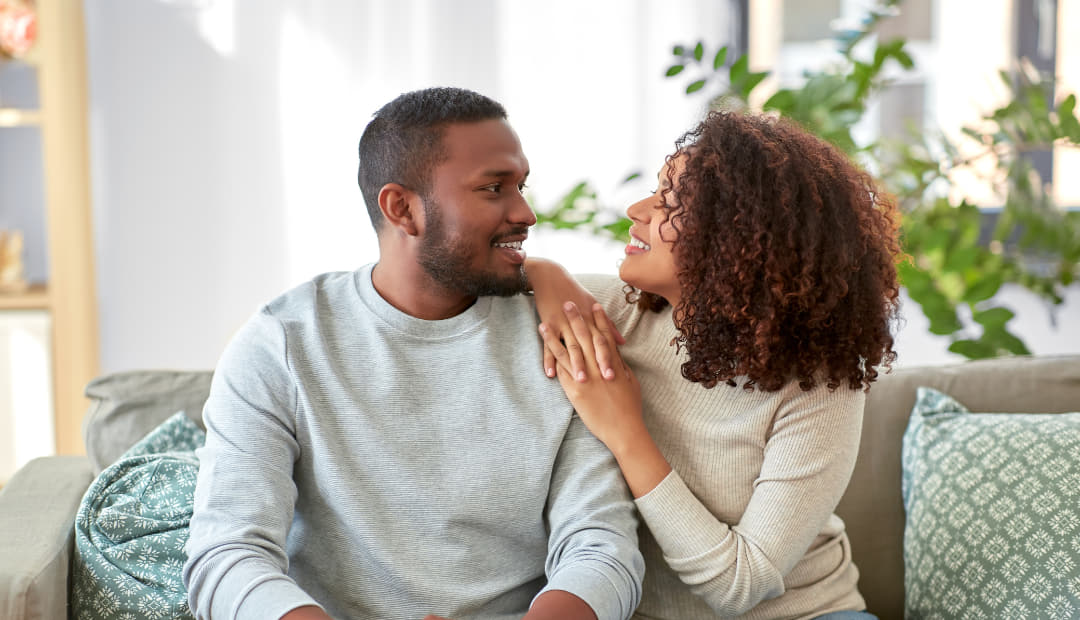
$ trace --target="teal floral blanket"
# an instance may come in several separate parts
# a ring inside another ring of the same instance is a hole
[[[205,433],[183,413],[179,411],[127,451],[118,461],[104,470],[86,491],[76,517],[75,530],[75,556],[72,563],[71,617],[80,620],[116,620],[192,618],[181,576],[198,468],[194,450],[205,442]]]

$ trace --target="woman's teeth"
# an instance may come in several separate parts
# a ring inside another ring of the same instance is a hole
[[[647,251],[651,249],[651,246],[646,243],[635,237],[631,237],[630,241],[630,245]]]

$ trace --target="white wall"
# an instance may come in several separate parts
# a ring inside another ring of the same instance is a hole
[[[52,402],[50,353],[51,321],[48,312],[40,310],[17,310],[0,313],[0,485],[4,484],[17,470],[35,457],[55,454],[55,439]]]
[[[703,40],[720,43],[729,31],[725,2],[718,0],[361,0],[86,0],[95,226],[103,372],[156,367],[211,368],[230,335],[265,300],[321,271],[353,268],[376,259],[376,246],[355,181],[356,143],[372,111],[401,92],[432,85],[456,85],[480,90],[505,103],[533,167],[530,182],[538,205],[545,206],[580,179],[591,178],[609,204],[628,204],[645,190],[675,138],[700,115],[703,99],[684,96],[685,80],[663,79],[672,44]],[[540,232],[535,230],[525,248],[532,253],[562,259],[572,270],[613,272],[621,248],[569,233]],[[1021,331],[1036,352],[1080,351],[1079,293],[1058,316],[1059,329],[1048,332],[1040,303],[1017,293],[1029,322]],[[948,361],[943,342],[927,334],[918,309],[912,309],[899,339],[902,364]],[[617,183],[633,170],[642,170],[647,180],[621,189]]]
[[[376,258],[376,244],[355,181],[356,143],[372,111],[401,92],[432,85],[456,85],[477,89],[505,103],[534,170],[530,181],[540,205],[547,204],[585,176],[608,192],[632,170],[645,169],[650,177],[677,136],[699,115],[702,101],[682,95],[682,83],[662,79],[671,45],[678,41],[720,40],[728,30],[724,3],[707,0],[614,0],[522,2],[511,0],[337,0],[149,0],[129,2],[87,0],[86,9],[98,287],[101,322],[102,368],[105,372],[148,367],[212,367],[231,333],[265,300],[321,271],[353,268]],[[535,232],[525,249],[563,258],[575,269],[614,271],[614,251],[573,252]]]

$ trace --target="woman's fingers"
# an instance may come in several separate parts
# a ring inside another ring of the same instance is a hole
[[[585,364],[594,364],[596,360],[595,341],[593,329],[588,325],[575,304],[569,301],[564,304],[563,308],[572,329],[579,351],[582,356],[583,362],[581,366],[573,368],[574,377],[580,382],[586,382],[588,375]]]
[[[545,372],[550,368],[561,365],[570,368],[571,366],[571,359],[569,353],[552,328],[547,323],[541,323],[538,328],[544,343],[545,351],[544,355],[545,359]],[[555,362],[549,367],[548,363],[549,358],[554,358]],[[551,372],[547,376],[554,376]]]
[[[546,376],[553,379],[556,375],[556,362],[554,353],[545,345],[543,348],[543,362]]]
[[[616,351],[616,331],[606,315],[601,304],[597,303],[592,306],[595,329],[593,337],[597,363],[603,377],[608,380],[614,380],[616,375],[615,366],[612,360],[613,356],[618,356],[621,362],[621,358]]]

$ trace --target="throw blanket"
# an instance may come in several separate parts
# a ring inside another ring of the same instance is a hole
[[[205,442],[205,433],[183,413],[179,411],[127,451],[118,461],[104,470],[86,491],[76,517],[75,530],[75,556],[72,562],[72,618],[95,620],[192,618],[181,576],[199,462],[192,452]]]

